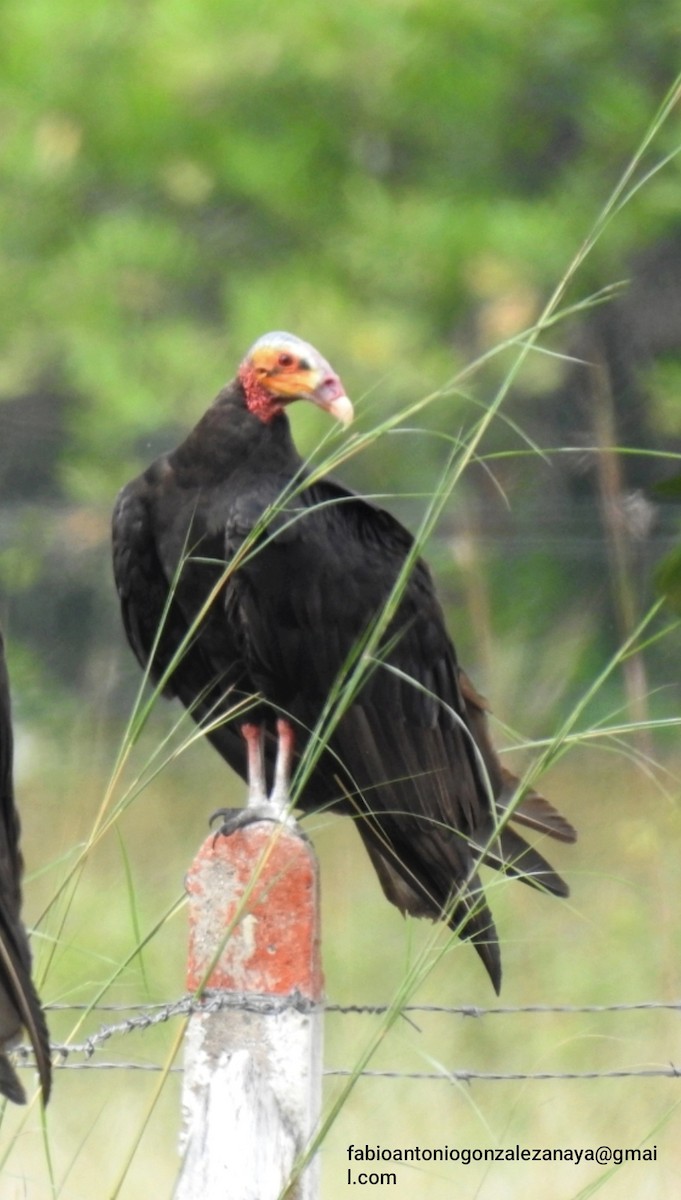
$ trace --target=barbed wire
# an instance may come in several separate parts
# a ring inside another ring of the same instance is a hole
[[[413,1012],[450,1014],[477,1018],[489,1015],[602,1013],[649,1010],[664,1010],[681,1011],[681,1000],[677,1001],[651,1001],[631,1002],[597,1005],[559,1005],[539,1004],[516,1006],[495,1006],[483,1007],[470,1005],[452,1006],[430,1004],[414,1005],[405,1005],[400,1011],[407,1013]],[[387,1005],[327,1005],[325,1011],[352,1014],[385,1014],[392,1009]]]
[[[258,1011],[276,1011],[282,1003],[271,998],[207,992],[201,998],[187,994],[174,1001],[148,1004],[106,1004],[68,1003],[48,1005],[47,1012],[102,1013],[129,1013],[123,1020],[102,1026],[80,1042],[54,1043],[52,1049],[55,1070],[164,1071],[172,1074],[181,1073],[183,1068],[150,1062],[128,1061],[112,1062],[94,1061],[96,1054],[113,1038],[147,1030],[176,1018],[246,1007]],[[328,1067],[323,1071],[326,1077],[350,1077],[358,1075],[364,1078],[445,1081],[452,1083],[559,1080],[581,1080],[637,1078],[681,1078],[681,1066],[670,1063],[640,1067],[577,1071],[496,1072],[465,1068],[424,1072],[368,1069],[358,1072],[348,1068]],[[654,1000],[605,1004],[539,1004],[483,1007],[471,1005],[409,1004],[399,1010],[406,1017],[415,1014],[436,1014],[480,1019],[488,1016],[605,1014],[656,1011],[681,1012],[681,1000],[667,1001]],[[380,1016],[392,1011],[391,1006],[383,1004],[326,1004],[323,1009],[327,1014]],[[29,1067],[33,1065],[32,1049],[22,1044],[11,1052],[18,1065]],[[299,1007],[309,1008],[309,1003],[300,999]]]
[[[394,1079],[417,1081],[440,1081],[454,1083],[521,1081],[584,1080],[627,1078],[681,1078],[681,1067],[671,1063],[667,1066],[632,1069],[625,1068],[600,1071],[545,1072],[489,1072],[472,1069],[443,1070],[439,1072],[416,1072],[364,1069],[360,1073],[348,1068],[325,1068],[322,1073],[324,1077],[352,1077]],[[63,1062],[55,1064],[58,1069],[69,1070],[108,1070],[162,1072],[169,1074],[183,1074],[183,1066],[168,1067],[154,1063],[125,1062]]]
[[[681,999],[623,1002],[604,1004],[534,1004],[514,1006],[497,1006],[410,1004],[402,1006],[401,1011],[413,1013],[437,1013],[475,1017],[537,1013],[556,1014],[603,1013],[654,1010],[681,1011]],[[241,1004],[243,999],[231,993],[214,993],[206,991],[200,999],[190,993],[170,1002],[140,1003],[53,1003],[45,1006],[46,1012],[139,1012],[145,1014],[166,1014],[153,1017],[158,1020],[195,1011],[216,1011]],[[384,1015],[395,1006],[384,1004],[350,1004],[328,1003],[323,1006],[326,1013]]]

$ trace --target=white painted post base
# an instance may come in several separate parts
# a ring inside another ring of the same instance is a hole
[[[210,837],[198,853],[187,879],[191,926],[188,980],[190,990],[198,989],[208,975],[208,989],[203,993],[206,1010],[191,1014],[185,1038],[185,1075],[183,1089],[182,1165],[174,1200],[317,1200],[319,1180],[316,1158],[299,1171],[297,1167],[318,1122],[321,1094],[323,997],[320,965],[317,866],[310,844],[289,827],[262,822],[217,839]]]

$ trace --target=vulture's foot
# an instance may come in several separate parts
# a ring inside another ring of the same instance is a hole
[[[266,780],[264,750],[264,726],[253,723],[245,723],[240,727],[247,746],[247,775],[249,791],[247,807],[242,809],[218,809],[210,818],[211,825],[218,817],[223,821],[215,836],[227,836],[257,821],[272,821],[293,827],[295,823],[290,811],[290,780],[295,740],[293,728],[289,722],[281,718],[277,720],[278,741],[272,790],[268,797]]]

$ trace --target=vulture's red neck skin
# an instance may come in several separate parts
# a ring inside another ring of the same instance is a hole
[[[244,391],[248,410],[264,424],[269,424],[273,418],[284,410],[284,404],[280,398],[274,396],[261,381],[255,368],[252,363],[245,361],[239,369],[238,376]]]

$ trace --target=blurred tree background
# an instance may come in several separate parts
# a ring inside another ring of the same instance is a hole
[[[92,823],[140,674],[123,640],[109,566],[109,517],[117,489],[192,426],[257,335],[286,328],[314,342],[340,373],[364,430],[432,391],[444,391],[408,428],[383,437],[342,469],[344,480],[384,501],[414,529],[436,485],[454,437],[475,420],[507,376],[514,351],[496,353],[459,389],[445,386],[468,364],[531,328],[634,154],[679,69],[678,0],[522,0],[481,4],[472,0],[288,0],[90,0],[1,0],[0,81],[0,616],[10,652],[28,862],[52,867],[29,891],[48,903],[61,860]],[[643,184],[606,226],[565,298],[571,305],[622,282],[611,298],[554,325],[527,359],[473,464],[466,470],[428,548],[461,659],[502,717],[536,736],[549,735],[654,602],[656,576],[678,605],[681,421],[681,169],[678,110],[661,128],[635,177]],[[95,932],[83,916],[64,948],[64,923],[43,926],[61,948],[48,996],[83,997],[86,979],[102,982],[101,936],[116,940],[101,883],[177,889],[207,814],[195,806],[222,770],[201,746],[174,767],[178,801],[150,797],[123,871],[117,851],[80,885],[82,902],[98,914]],[[594,696],[591,721],[626,712],[636,720],[679,713],[679,654],[654,639]],[[622,841],[649,865],[671,834],[662,823],[650,834],[635,814],[639,796],[633,783]],[[298,446],[310,454],[328,429],[323,415],[295,405],[292,421]],[[157,995],[167,997],[182,987],[176,958],[169,978],[157,962]],[[134,941],[153,901],[140,891],[128,923]],[[344,882],[336,853],[325,871],[330,890]],[[600,798],[623,792],[596,770]],[[618,931],[638,947],[620,901]],[[177,840],[172,866],[156,840],[165,836]],[[349,977],[352,983],[368,978],[370,951]],[[569,860],[590,871],[588,846]],[[142,1177],[139,1195],[160,1194]],[[603,813],[603,844],[612,836]]]

